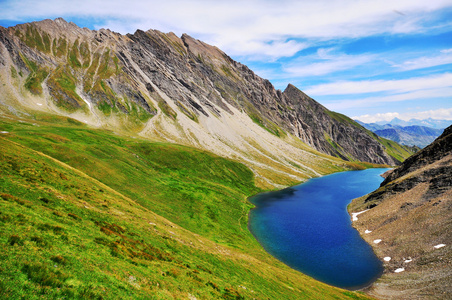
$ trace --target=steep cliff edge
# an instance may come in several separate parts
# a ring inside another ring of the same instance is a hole
[[[185,34],[179,37],[154,30],[143,31],[137,30],[134,34],[122,35],[106,29],[95,31],[79,27],[60,18],[23,24],[8,28],[0,28],[0,112],[35,118],[41,113],[65,115],[90,125],[160,141],[168,141],[199,148],[246,163],[256,174],[261,186],[271,187],[299,182],[305,179],[334,171],[330,166],[343,165],[342,161],[321,154],[331,155],[344,160],[396,165],[411,154],[410,149],[380,138],[343,115],[328,110],[290,84],[284,92],[276,90],[269,81],[261,78],[247,67],[233,60],[218,48],[204,43]]]
[[[361,126],[351,119],[344,115],[329,110],[292,85],[289,85],[283,93],[288,107],[294,108],[295,113],[292,119],[290,115],[284,120],[280,121],[282,125],[287,131],[291,126],[295,135],[306,143],[323,152],[331,155],[340,157],[345,160],[353,160],[355,157],[362,161],[371,161],[382,164],[390,162],[391,166],[399,163],[397,159],[389,155],[387,149],[393,146],[397,147],[396,143],[386,148],[383,144],[385,141],[372,133],[364,130]],[[399,151],[403,151],[402,147]]]
[[[359,215],[358,220],[352,224],[362,233],[364,238],[373,246],[379,258],[388,257],[385,261],[385,273],[369,291],[373,296],[406,299],[447,299],[452,293],[452,253],[451,249],[452,239],[452,223],[450,217],[452,213],[452,125],[431,144],[406,160],[402,165],[389,173],[379,189],[365,197],[355,199],[349,207],[349,211],[354,212],[370,209]],[[373,241],[382,239],[378,244]]]

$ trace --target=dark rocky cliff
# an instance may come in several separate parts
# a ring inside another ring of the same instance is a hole
[[[346,116],[335,112],[330,111],[298,89],[294,85],[289,85],[284,92],[285,99],[289,107],[294,108],[294,113],[291,117],[288,113],[286,120],[292,120],[289,122],[281,120],[287,130],[291,127],[295,135],[300,137],[303,141],[309,144],[325,153],[341,157],[346,160],[357,158],[362,161],[371,161],[382,164],[386,163],[392,165],[397,164],[397,160],[390,156],[377,136],[365,130],[358,124]]]
[[[444,130],[444,132],[432,143],[417,153],[406,159],[402,165],[392,171],[385,179],[381,185],[382,186],[388,185],[389,183],[425,166],[429,165],[444,158],[452,153],[452,125]],[[438,173],[442,174],[447,180],[442,180],[441,183],[447,186],[452,186],[452,174],[445,169],[444,172],[439,171]]]

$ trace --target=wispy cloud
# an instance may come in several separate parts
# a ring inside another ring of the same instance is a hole
[[[444,87],[435,89],[421,90],[399,94],[394,94],[383,96],[380,95],[371,97],[362,97],[358,99],[347,99],[334,101],[330,101],[327,107],[332,110],[341,110],[349,108],[356,108],[361,107],[370,108],[374,108],[377,106],[383,106],[387,104],[398,102],[404,102],[412,100],[440,98],[452,99],[452,87]]]
[[[283,40],[276,40],[268,42],[255,40],[240,40],[236,42],[235,47],[241,48],[240,55],[243,56],[248,56],[250,60],[261,60],[267,58],[271,60],[275,60],[282,57],[291,57],[301,50],[307,48],[308,44],[299,42],[292,40],[287,41]]]
[[[355,68],[357,66],[361,66],[375,59],[375,55],[349,55],[342,53],[335,54],[335,49],[328,49],[322,48],[317,51],[316,55],[304,56],[290,63],[283,68],[287,76],[294,77],[294,76],[299,77],[318,76],[335,73],[335,72],[347,70]]]
[[[420,120],[429,118],[441,120],[452,120],[452,108],[448,108],[446,109],[441,109],[424,111],[409,113],[403,113],[393,112],[373,114],[369,114],[358,116],[351,117],[354,119],[360,120],[360,121],[368,123],[372,123],[382,121],[390,121],[395,118],[398,118],[407,121],[411,119],[420,119]]]
[[[99,27],[106,27],[122,33],[131,32],[138,28],[145,30],[152,28],[164,31],[173,31],[179,34],[186,32],[216,45],[234,55],[267,55],[273,58],[292,55],[304,46],[292,41],[287,41],[288,37],[323,39],[354,38],[386,33],[408,33],[417,31],[427,25],[423,23],[423,15],[452,5],[449,0],[401,0],[395,2],[391,0],[371,1],[373,0],[359,1],[350,0],[334,1],[330,0],[308,1],[287,0],[275,1],[242,0],[220,1],[192,0],[143,1],[135,0],[124,1],[102,0],[95,1],[89,0],[74,1],[64,0],[53,0],[39,1],[33,0],[11,1],[5,0],[2,4],[0,19],[24,20],[29,18],[68,17],[74,16],[95,18]],[[393,11],[405,12],[403,16]],[[119,20],[113,23],[109,20]]]
[[[322,95],[331,95],[362,94],[378,92],[387,92],[398,93],[411,92],[421,90],[425,90],[443,88],[452,86],[452,73],[443,73],[445,74],[432,75],[428,76],[397,80],[371,80],[349,81],[341,81],[330,83],[317,85],[305,90],[307,94],[315,96]]]
[[[445,49],[440,51],[440,54],[429,56],[424,56],[414,59],[406,61],[400,64],[394,64],[393,67],[403,71],[420,69],[432,67],[442,65],[448,64],[452,64],[452,49]]]

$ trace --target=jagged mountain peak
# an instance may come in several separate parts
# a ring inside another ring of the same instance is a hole
[[[40,30],[49,34],[53,37],[58,37],[62,35],[68,36],[76,35],[80,35],[85,36],[83,35],[91,34],[93,31],[87,28],[81,28],[72,22],[68,22],[62,18],[57,18],[53,20],[47,19],[40,21],[35,21],[30,23],[18,24],[10,29],[17,30],[23,30],[27,31],[30,26]]]
[[[310,167],[306,158],[316,151],[353,161],[359,160],[376,163],[395,164],[410,154],[408,150],[380,140],[344,116],[330,111],[291,84],[282,92],[276,89],[269,81],[258,76],[246,66],[233,60],[217,47],[209,45],[185,34],[178,38],[174,33],[164,33],[157,30],[138,30],[133,34],[122,35],[106,29],[94,30],[79,27],[62,19],[55,19],[19,25],[0,31],[0,68],[3,81],[9,83],[0,88],[9,107],[17,111],[37,111],[66,115],[88,124],[141,135],[147,138],[169,141],[205,149],[227,157],[235,157],[252,166],[257,174],[264,175],[262,161],[274,161],[274,169],[285,176],[293,177],[295,181],[319,174]],[[266,174],[264,181],[271,182]]]
[[[231,59],[222,51],[218,48],[214,46],[207,44],[184,33],[181,37],[181,39],[186,47],[196,56],[200,55],[204,58],[209,58],[213,61],[217,60],[219,62],[224,64],[228,64],[232,63],[232,59]]]

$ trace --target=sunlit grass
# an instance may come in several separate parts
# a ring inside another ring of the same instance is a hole
[[[57,124],[18,122],[5,119],[0,122],[0,131],[10,132],[0,135],[0,243],[0,298],[29,299],[187,299],[190,295],[199,299],[260,299],[367,298],[361,294],[345,292],[320,283],[288,268],[265,253],[247,230],[247,214],[250,206],[245,197],[260,191],[255,186],[252,172],[241,164],[198,150],[171,144],[153,143],[122,137],[106,131],[90,130],[60,117]]]

